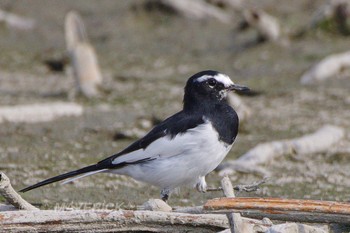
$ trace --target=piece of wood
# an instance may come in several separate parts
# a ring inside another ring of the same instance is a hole
[[[99,66],[95,50],[89,43],[84,42],[80,42],[75,45],[70,54],[71,56],[71,61],[73,70],[73,74],[76,82],[76,88],[78,92],[83,94],[86,97],[90,98],[99,96],[99,89],[102,84],[102,75]]]
[[[2,172],[0,172],[0,195],[2,195],[6,200],[7,201],[15,207],[21,210],[37,210],[39,209],[35,207],[23,199],[13,188],[8,177]]]
[[[66,47],[68,52],[71,52],[78,42],[79,43],[84,42],[88,42],[85,26],[82,19],[79,14],[75,11],[71,11],[69,12],[68,12],[65,18],[65,35]]]
[[[344,129],[336,126],[329,125],[325,125],[314,133],[310,134],[297,138],[288,140],[276,141],[258,144],[257,146],[247,152],[237,159],[235,160],[228,161],[220,165],[219,169],[217,170],[221,170],[232,167],[234,169],[237,164],[244,167],[253,167],[257,165],[262,164],[271,160],[278,157],[288,154],[310,154],[324,152],[328,150],[338,142],[346,135]]]
[[[218,199],[209,200],[204,206],[205,211],[217,213],[227,213],[232,211],[236,211],[247,217],[260,218],[267,217],[273,219],[285,221],[290,221],[322,223],[335,223],[350,224],[350,203],[329,201],[307,200],[272,198],[216,198]]]
[[[337,54],[330,55],[323,59],[303,74],[300,80],[300,84],[306,85],[315,83],[340,75],[345,69],[349,69],[350,67],[350,51],[345,52]]]
[[[100,93],[99,89],[102,84],[102,76],[98,62],[97,56],[95,51],[92,45],[88,41],[87,35],[83,21],[78,13],[74,11],[70,11],[66,16],[65,21],[65,32],[66,44],[67,50],[71,60],[73,75],[75,79],[76,87],[77,92],[82,94],[86,97],[90,98],[94,97],[98,97]]]
[[[180,15],[189,19],[200,20],[204,20],[212,18],[218,20],[223,23],[231,23],[231,16],[227,13],[220,9],[210,4],[203,0],[190,0],[192,1],[184,0],[178,0],[174,1],[170,0],[156,0],[154,1],[149,1],[148,4],[159,4],[160,8],[167,8]]]
[[[238,12],[242,11],[243,7],[245,7],[244,5],[244,1],[242,0],[206,0],[209,4],[217,6],[221,8],[229,8],[236,12]]]
[[[277,18],[274,17],[262,10],[248,9],[247,9],[243,11],[243,16],[246,21],[249,25],[250,26],[256,29],[263,38],[270,41],[275,42],[279,41],[281,38],[281,28]]]
[[[0,229],[5,232],[72,232],[118,232],[135,231],[158,232],[182,232],[186,231],[197,232],[216,232],[228,227],[227,219],[224,215],[202,214],[188,214],[168,212],[153,211],[103,210],[82,210],[64,211],[42,210],[40,211],[14,211],[0,212]]]
[[[243,221],[240,214],[238,213],[228,213],[226,214],[229,221],[231,233],[249,233],[247,232],[246,232],[243,225]],[[221,185],[224,195],[229,198],[234,198],[235,196],[232,184],[230,180],[226,175],[221,181]]]
[[[35,27],[35,22],[33,19],[27,18],[20,16],[19,15],[4,11],[0,9],[0,23],[3,22],[7,25],[8,28],[13,29],[22,30],[26,31],[31,30]]]
[[[13,122],[17,123],[20,122],[29,123],[46,122],[51,121],[57,118],[65,116],[79,116],[83,114],[83,107],[80,105],[75,103],[53,102],[51,103],[41,103],[24,105],[10,106],[0,106],[0,122]]]

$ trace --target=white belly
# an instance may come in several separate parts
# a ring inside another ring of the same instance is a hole
[[[154,152],[154,160],[132,165],[128,165],[122,168],[110,171],[114,173],[127,175],[144,182],[163,188],[172,189],[184,185],[192,185],[198,182],[199,177],[205,176],[216,168],[222,161],[233,145],[228,145],[218,140],[218,135],[210,123],[210,121],[205,124],[197,127],[188,131],[184,134],[178,134],[175,138],[159,139],[144,150],[144,153]],[[135,159],[132,155],[128,157]],[[167,149],[166,145],[169,145]]]

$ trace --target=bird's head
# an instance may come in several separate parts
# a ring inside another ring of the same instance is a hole
[[[210,70],[206,70],[198,73],[189,78],[185,87],[184,104],[185,108],[186,106],[190,107],[193,105],[206,104],[212,102],[217,102],[226,101],[228,92],[236,90],[241,91],[247,91],[250,89],[247,87],[235,84],[227,75],[214,71]]]

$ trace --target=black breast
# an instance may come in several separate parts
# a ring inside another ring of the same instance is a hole
[[[238,132],[239,120],[237,114],[234,110],[233,108],[226,104],[217,104],[208,114],[207,118],[208,117],[216,131],[218,132],[219,136],[219,140],[226,143],[231,145],[234,141],[236,137]]]

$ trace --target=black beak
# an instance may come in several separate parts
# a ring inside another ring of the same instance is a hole
[[[238,84],[235,84],[231,85],[229,88],[228,86],[228,90],[232,90],[242,92],[250,91],[250,89],[248,87],[239,85]]]

